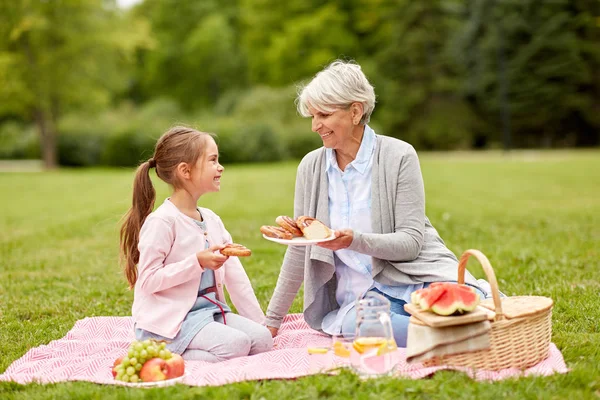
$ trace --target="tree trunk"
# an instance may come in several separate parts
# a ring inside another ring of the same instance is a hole
[[[36,108],[35,113],[34,111],[36,124],[40,138],[40,143],[42,156],[44,163],[45,169],[54,169],[58,166],[57,153],[56,129],[52,118],[47,111],[40,108]]]

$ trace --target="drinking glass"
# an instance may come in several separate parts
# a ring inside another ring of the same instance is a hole
[[[331,348],[333,356],[333,361],[336,368],[348,368],[352,369],[352,365],[351,360],[353,353],[356,353],[353,348],[354,337],[354,333],[350,334],[340,334],[332,336],[332,343]]]
[[[307,350],[309,359],[309,373],[324,373],[333,368],[333,354],[329,346],[308,346]]]

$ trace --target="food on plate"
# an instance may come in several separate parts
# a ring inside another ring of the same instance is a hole
[[[299,229],[296,223],[293,219],[288,216],[279,216],[276,218],[276,222],[279,226],[288,231],[295,237],[302,237],[303,235],[302,231]]]
[[[333,231],[320,221],[315,218],[306,216],[301,216],[297,218],[296,223],[302,232],[304,237],[309,240],[326,239],[332,235]]]
[[[227,244],[224,248],[220,250],[221,254],[228,256],[246,257],[251,255],[251,250],[246,247],[243,245],[235,243],[230,243],[232,244]]]
[[[425,289],[421,289],[416,291],[411,294],[411,303],[418,305],[423,310],[429,310],[436,314],[445,316],[457,314],[463,314],[475,310],[481,299],[474,288],[467,285],[447,282],[435,282]]]
[[[306,216],[300,216],[295,220],[287,216],[277,216],[276,223],[280,226],[261,226],[260,231],[268,238],[289,240],[299,238],[299,241],[290,242],[292,245],[296,243],[303,245],[317,243],[326,239],[331,239],[334,231],[315,218]]]
[[[117,374],[116,367],[121,364],[122,361],[125,356],[121,356],[114,361],[113,366],[111,371],[114,378],[115,376],[116,378]]]
[[[179,354],[172,354],[172,357],[166,360],[158,357],[150,359],[144,363],[140,371],[140,377],[143,382],[153,382],[176,378],[182,376],[184,373],[184,360]]]
[[[283,239],[289,240],[293,238],[293,234],[288,231],[280,227],[272,226],[261,226],[260,230],[265,236],[274,238]]]
[[[166,347],[165,342],[148,339],[144,341],[133,341],[130,346],[126,354],[116,359],[112,367],[111,371],[115,379],[124,382],[136,383],[143,382],[154,382],[177,378],[183,376],[185,372],[185,363],[183,359],[180,355],[171,353]]]

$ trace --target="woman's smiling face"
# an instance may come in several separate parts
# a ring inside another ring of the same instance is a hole
[[[311,106],[307,106],[312,116],[312,130],[320,135],[323,142],[324,147],[334,149],[338,149],[343,148],[344,144],[352,137],[352,133],[354,128],[352,110],[351,108],[345,109],[338,109],[332,112],[320,111]]]

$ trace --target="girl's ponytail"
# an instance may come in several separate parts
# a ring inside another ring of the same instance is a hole
[[[138,248],[139,234],[144,221],[153,210],[156,196],[156,193],[149,175],[149,170],[156,165],[155,160],[152,158],[139,166],[136,172],[133,188],[133,195],[132,206],[124,217],[124,222],[120,230],[120,239],[121,263],[123,266],[125,275],[129,283],[130,288],[133,288],[137,280],[137,266],[140,254]]]
[[[176,126],[171,128],[158,139],[153,157],[139,166],[136,173],[133,188],[133,197],[132,206],[124,217],[124,222],[120,231],[120,253],[125,275],[131,289],[135,285],[137,278],[137,266],[140,256],[138,248],[139,234],[144,221],[153,210],[156,197],[156,193],[149,175],[150,168],[156,168],[157,177],[174,188],[178,188],[180,184],[176,175],[176,168],[182,162],[193,165],[205,151],[207,141],[212,135],[188,127]]]

